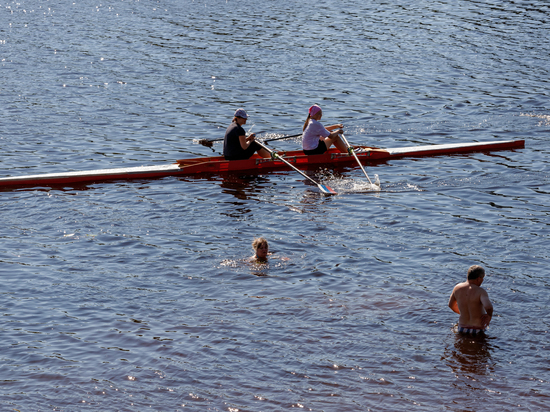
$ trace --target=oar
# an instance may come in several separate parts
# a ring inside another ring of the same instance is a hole
[[[288,135],[280,137],[275,138],[267,139],[263,141],[265,143],[273,141],[286,139],[298,137],[302,136],[302,133],[298,134],[292,135]]]
[[[317,182],[294,166],[289,162],[275,152],[266,147],[265,145],[257,141],[256,142],[257,144],[271,154],[272,159],[277,159],[283,162],[309,180],[315,184],[319,188],[322,193],[333,195],[338,193],[326,185],[321,184]]]
[[[372,187],[373,183],[371,181],[371,180],[368,175],[363,166],[359,160],[353,148],[349,143],[343,133],[341,136],[343,140],[348,148],[348,152],[355,157],[356,160]]]
[[[210,147],[212,146],[214,142],[220,141],[224,141],[224,138],[218,138],[216,139],[202,139],[198,140],[198,143],[202,145]],[[262,132],[258,132],[257,134],[265,133],[265,131],[260,131]],[[252,130],[252,127],[251,128]],[[250,133],[250,130],[249,131]]]
[[[211,147],[213,144],[215,142],[224,140],[224,138],[220,138],[216,139],[202,139],[198,140],[198,143],[205,146]],[[264,142],[268,142],[277,140],[281,140],[285,139],[298,137],[302,135],[303,134],[298,134],[294,135],[288,135],[280,137],[265,140]],[[257,134],[266,133],[264,131],[256,133]]]

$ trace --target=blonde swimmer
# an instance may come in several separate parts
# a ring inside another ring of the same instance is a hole
[[[253,239],[252,246],[256,254],[250,258],[251,261],[259,263],[267,263],[268,259],[269,252],[269,248],[268,241],[262,237]]]

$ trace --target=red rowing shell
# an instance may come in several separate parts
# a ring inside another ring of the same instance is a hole
[[[147,179],[171,176],[202,174],[213,174],[233,172],[253,172],[258,173],[276,170],[289,170],[288,166],[279,160],[264,159],[255,154],[252,158],[246,160],[228,161],[221,157],[208,157],[178,160],[176,163],[158,166],[147,166],[45,174],[0,178],[0,187],[45,187],[75,183],[96,182],[114,180]],[[386,161],[392,159],[408,157],[421,157],[502,150],[522,149],[525,144],[524,140],[503,141],[419,146],[383,149],[361,146],[357,146],[355,150],[361,163],[366,164]],[[299,169],[305,169],[323,166],[357,166],[355,158],[346,153],[340,153],[334,148],[324,154],[307,156],[301,151],[278,152],[289,162]]]

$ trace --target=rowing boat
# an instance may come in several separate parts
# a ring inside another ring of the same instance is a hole
[[[255,155],[249,159],[245,160],[228,161],[221,157],[206,157],[178,160],[174,163],[164,165],[80,171],[9,177],[0,178],[0,187],[47,187],[79,183],[88,183],[117,180],[142,179],[205,174],[218,174],[238,172],[248,172],[259,173],[277,170],[288,170],[287,164],[277,158],[267,159]],[[384,149],[362,146],[356,146],[354,151],[361,163],[368,164],[387,161],[393,159],[409,157],[421,157],[519,149],[524,148],[524,140],[500,141],[434,145],[393,148]],[[353,166],[357,164],[355,158],[347,153],[340,153],[336,149],[332,149],[323,154],[306,156],[302,151],[279,152],[278,154],[297,168],[306,169],[322,166]]]

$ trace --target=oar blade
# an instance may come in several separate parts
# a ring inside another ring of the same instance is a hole
[[[318,184],[318,186],[321,192],[328,195],[337,195],[337,192],[333,189],[327,185],[322,184]]]
[[[200,144],[207,147],[212,147],[214,142],[217,140],[213,140],[201,139],[197,141]]]

